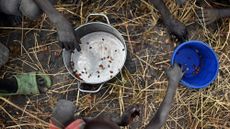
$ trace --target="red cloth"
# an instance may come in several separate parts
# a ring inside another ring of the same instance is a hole
[[[85,124],[85,123],[82,119],[78,119],[76,120],[67,126],[65,129],[83,129]]]
[[[50,129],[60,129],[60,128],[54,125],[52,121],[50,121],[49,128]]]
[[[66,127],[64,128],[67,129],[83,129],[85,124],[85,123],[82,119],[78,119],[76,120],[71,123]],[[51,120],[49,127],[49,129],[62,129],[58,127],[53,124]]]

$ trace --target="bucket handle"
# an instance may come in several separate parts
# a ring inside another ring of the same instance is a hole
[[[107,22],[107,24],[110,24],[110,22],[108,18],[105,14],[101,13],[91,13],[93,14],[89,14],[86,18],[86,23],[88,23],[89,17],[92,16],[101,16],[105,18]]]
[[[81,83],[79,82],[77,83],[79,91],[86,93],[95,93],[99,92],[102,87],[104,84],[104,83],[101,84],[98,89],[94,90],[87,90],[81,89]]]

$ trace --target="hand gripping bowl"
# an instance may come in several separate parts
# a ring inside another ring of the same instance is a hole
[[[121,70],[124,65],[126,58],[127,54],[127,50],[126,46],[125,41],[122,36],[115,28],[111,26],[107,16],[98,12],[97,14],[90,14],[86,19],[86,23],[82,25],[75,29],[75,34],[79,36],[81,41],[80,48],[81,46],[81,51],[79,52],[75,49],[73,52],[63,49],[63,55],[62,53],[64,64],[68,71],[72,76],[78,80],[78,87],[80,92],[95,93],[100,90],[104,83],[115,77]],[[99,22],[88,22],[89,16],[102,16],[106,19],[107,23]],[[94,90],[85,90],[81,88],[83,83],[88,84],[100,84],[98,89]]]
[[[185,73],[180,83],[189,88],[204,88],[211,84],[216,78],[218,73],[219,67],[218,59],[213,49],[205,43],[201,41],[192,40],[181,44],[175,49],[171,60],[171,64],[178,63],[182,68],[185,72]]]

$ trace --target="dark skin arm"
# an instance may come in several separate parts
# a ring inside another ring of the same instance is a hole
[[[22,0],[24,1],[16,0],[0,0],[0,12],[2,12],[9,15],[19,16],[23,15],[31,19],[36,19],[41,14],[41,10],[47,14],[49,16],[48,17],[52,23],[57,29],[59,40],[59,42],[62,48],[64,48],[68,50],[70,49],[72,50],[76,48],[78,49],[76,50],[80,50],[79,44],[80,42],[80,38],[76,35],[75,37],[74,31],[71,25],[67,20],[66,18],[65,18],[54,8],[52,3],[50,2],[53,0]]]
[[[155,115],[147,126],[146,129],[160,129],[162,126],[166,121],[176,92],[177,87],[183,75],[182,69],[176,64],[175,65],[167,70],[168,81],[169,80],[167,92],[165,97]],[[119,129],[119,126],[127,126],[136,116],[140,114],[140,105],[133,105],[128,108],[124,113],[120,119],[116,121],[110,121],[109,119],[105,118],[84,119],[86,123],[85,128],[86,129]],[[72,103],[65,100],[60,100],[62,101],[59,101],[52,115],[51,119],[56,126],[61,127],[65,127],[66,123],[69,123],[69,121],[73,121],[74,107],[75,107]]]
[[[122,126],[128,126],[133,120],[136,116],[140,116],[141,105],[136,104],[136,105],[129,106],[126,110],[122,115],[121,118],[118,119],[120,120],[114,121],[117,125]]]
[[[225,8],[227,9],[203,9],[203,11],[201,10],[197,10],[197,14],[200,20],[206,24],[207,25],[212,23],[221,18],[230,17],[230,8]]]
[[[181,68],[176,64],[174,66],[167,71],[168,80],[168,87],[165,98],[164,99],[160,105],[160,106],[155,115],[147,126],[146,129],[160,129],[162,126],[166,121],[168,117],[169,112],[172,105],[173,99],[175,95],[177,87],[178,87],[179,82],[181,79],[183,75]]]
[[[141,105],[137,104],[136,104],[129,106],[124,112],[121,117],[117,118],[111,118],[111,116],[103,116],[103,115],[96,118],[85,118],[83,119],[87,122],[85,123],[92,121],[92,120],[96,121],[94,120],[103,121],[109,121],[114,124],[118,126],[128,126],[133,120],[135,118],[138,116],[140,116],[141,109]]]
[[[230,17],[230,8],[226,8],[228,9],[221,9],[219,10],[220,16],[221,17]]]
[[[86,125],[84,129],[120,129],[119,125],[120,126],[127,126],[132,122],[135,117],[140,115],[141,105],[135,104],[136,105],[129,106],[124,112],[121,117],[115,120],[111,120],[111,118],[105,117],[107,116],[95,118],[90,120],[91,119],[85,120],[87,119],[83,119],[86,121]]]
[[[159,12],[160,13],[163,20],[165,20],[169,18],[169,17],[173,17],[172,16],[168,8],[167,8],[162,0],[150,0],[150,1]]]
[[[185,27],[185,25],[173,17],[173,16],[170,12],[169,10],[165,5],[163,1],[164,0],[150,0],[150,1],[159,12],[166,27],[169,31],[171,33],[177,37],[181,42],[184,42],[188,37],[188,33]]]
[[[181,6],[183,3],[184,5],[185,0],[176,0],[177,4]]]
[[[40,7],[42,11],[46,13],[50,21],[54,24],[57,29],[59,39],[61,46],[62,47],[67,49],[67,50],[71,49],[72,50],[76,48],[78,49],[76,50],[80,50],[80,45],[79,47],[80,39],[79,37],[74,35],[74,31],[71,25],[67,20],[66,18],[65,18],[59,13],[57,11],[53,6],[49,0],[34,0],[39,7]]]
[[[130,123],[132,122],[132,121],[135,117],[140,115],[141,106],[136,104],[136,105],[129,106],[122,116],[121,117],[121,118],[114,121],[111,121],[110,118],[101,117],[97,118],[84,118],[84,120],[87,124],[86,128],[95,128],[93,129],[97,128],[95,127],[103,129],[101,126],[107,125],[113,129],[119,129],[118,125],[119,126],[126,126]],[[66,126],[71,123],[74,119],[75,105],[71,102],[67,100],[59,100],[54,109],[51,118],[52,123],[58,127],[62,128]]]

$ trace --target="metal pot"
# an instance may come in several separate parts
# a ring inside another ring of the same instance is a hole
[[[80,53],[76,50],[73,52],[63,49],[63,58],[64,64],[67,69],[72,76],[78,80],[78,87],[81,92],[94,93],[98,92],[104,84],[106,82],[110,80],[118,74],[121,70],[124,65],[126,58],[127,54],[127,50],[124,38],[122,36],[115,28],[111,26],[108,18],[105,14],[97,13],[95,14],[90,14],[86,19],[86,23],[82,25],[75,29],[75,34],[79,36],[82,43],[80,45],[81,49]],[[81,88],[81,83],[90,84],[101,84],[96,90],[85,90]],[[88,22],[88,18],[92,16],[102,16],[106,19],[107,23],[99,22]]]

